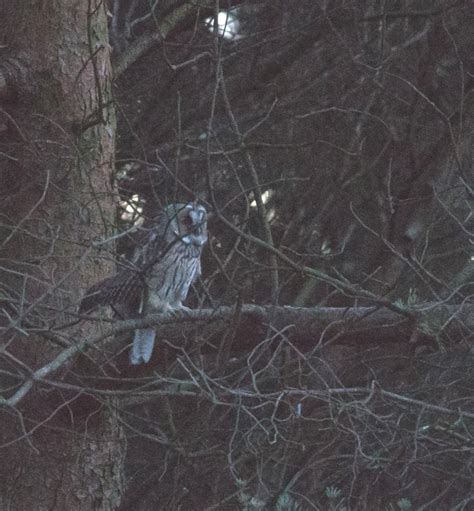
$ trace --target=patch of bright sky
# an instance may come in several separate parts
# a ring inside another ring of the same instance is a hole
[[[217,20],[217,29],[218,35],[225,39],[232,40],[237,40],[243,37],[239,33],[240,24],[236,16],[230,12],[226,11],[222,11],[218,13]],[[205,20],[209,30],[212,32],[214,29],[214,17],[209,17]]]
[[[261,199],[263,204],[266,204],[269,200],[273,194],[273,191],[271,190],[265,190],[261,195]],[[256,208],[257,206],[256,200],[251,200],[250,205],[251,208]],[[252,199],[253,196],[253,192],[250,194]]]
[[[125,201],[121,201],[122,211],[121,216],[122,220],[133,222],[134,225],[141,225],[143,222],[143,217],[140,215],[143,211],[143,205],[138,194],[134,194],[131,198]]]

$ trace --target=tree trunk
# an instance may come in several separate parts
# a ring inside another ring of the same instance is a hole
[[[99,261],[84,273],[92,239],[113,231],[113,205],[109,173],[113,163],[115,120],[110,100],[111,76],[105,5],[99,0],[17,0],[0,0],[0,23],[4,36],[0,58],[0,173],[3,197],[0,206],[1,282],[0,323],[3,349],[0,360],[0,509],[116,510],[121,500],[124,439],[119,423],[110,403],[104,402],[92,412],[88,403],[82,416],[76,413],[80,393],[60,387],[65,375],[74,373],[73,357],[56,358],[91,332],[81,326],[71,326],[82,289],[106,274],[109,264]]]

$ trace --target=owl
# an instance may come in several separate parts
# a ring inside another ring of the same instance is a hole
[[[145,231],[137,243],[130,261],[123,265],[117,274],[96,284],[89,289],[81,303],[79,313],[87,313],[99,306],[111,306],[118,315],[126,319],[139,317],[153,312],[163,312],[185,308],[182,304],[188,293],[190,285],[200,276],[201,267],[200,258],[203,247],[207,241],[207,213],[204,207],[195,203],[169,205],[155,220],[151,228]],[[136,329],[129,359],[132,365],[149,362],[152,354],[156,331],[152,328]]]

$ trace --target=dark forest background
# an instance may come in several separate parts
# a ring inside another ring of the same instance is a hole
[[[210,238],[203,255],[203,273],[187,300],[194,312],[163,320],[157,327],[159,342],[150,365],[132,370],[124,363],[131,327],[106,347],[107,356],[87,352],[83,360],[54,373],[55,384],[43,381],[38,392],[46,393],[61,384],[65,401],[80,392],[80,406],[60,428],[70,430],[94,420],[99,410],[114,414],[120,432],[120,496],[109,509],[162,510],[462,510],[473,509],[474,384],[473,329],[474,325],[473,184],[474,115],[474,12],[470,1],[381,0],[279,0],[243,1],[110,0],[106,7],[113,76],[109,96],[99,100],[113,108],[117,119],[114,163],[106,175],[111,185],[80,200],[82,213],[95,231],[82,243],[89,251],[80,263],[85,275],[97,264],[109,264],[103,275],[132,250],[135,237],[116,234],[146,223],[168,203],[198,200],[208,209]],[[54,334],[78,317],[71,304],[67,321],[47,323]],[[104,200],[113,201],[108,215],[89,212]],[[5,191],[10,195],[13,180],[7,171]],[[13,141],[10,137],[0,149],[5,156]],[[5,307],[5,321],[11,321],[12,311]],[[95,243],[108,235],[113,242]]]

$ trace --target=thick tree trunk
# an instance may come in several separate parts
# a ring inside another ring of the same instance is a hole
[[[113,161],[115,121],[110,100],[110,63],[105,6],[100,0],[17,0],[0,0],[0,22],[4,38],[0,62],[0,177],[3,198],[0,204],[1,289],[0,322],[3,349],[0,362],[0,509],[114,510],[121,501],[124,440],[119,423],[109,403],[81,416],[77,414],[78,395],[63,393],[52,380],[40,382],[33,372],[49,362],[87,333],[81,326],[55,330],[57,325],[71,322],[81,291],[107,271],[107,263],[100,263],[84,272],[91,238],[112,232],[113,206],[110,184],[110,171]],[[57,379],[74,369],[70,359],[64,359],[53,372]]]

